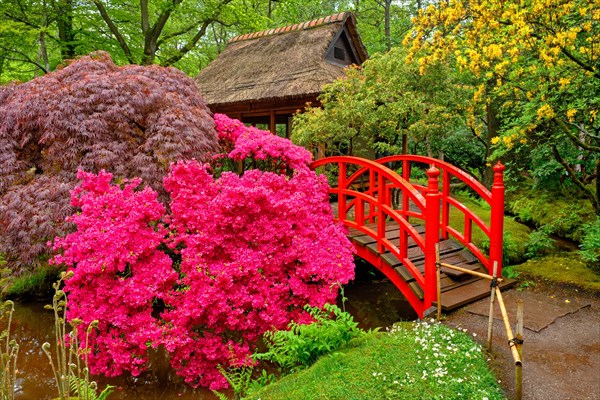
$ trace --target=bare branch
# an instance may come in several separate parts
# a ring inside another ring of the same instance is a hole
[[[200,28],[194,37],[173,56],[160,64],[164,66],[169,66],[180,60],[186,54],[195,47],[199,40],[204,36],[209,25],[214,22],[218,20],[223,7],[233,0],[223,0],[217,10],[215,10],[214,15],[203,22]]]
[[[16,58],[5,55],[2,57],[5,59],[13,61],[16,61],[28,63],[33,65],[39,69],[45,74],[49,72],[44,66],[37,62],[33,60],[28,56],[26,54],[14,49],[7,48],[0,45],[0,49],[11,53],[15,53],[23,57],[24,58]]]
[[[165,8],[158,18],[154,25],[151,29],[150,36],[156,41],[161,34],[164,27],[174,9],[183,1],[181,0],[172,0],[172,6]]]
[[[208,20],[203,23],[201,27],[194,37],[181,49],[173,56],[160,64],[163,66],[169,66],[180,60],[186,53],[193,49],[199,40],[201,38],[205,35],[207,27],[214,21],[212,20]]]
[[[581,141],[579,137],[572,132],[568,125],[565,124],[565,122],[557,118],[552,118],[556,123],[563,131],[572,142],[576,145],[586,150],[591,151],[600,152],[600,146],[595,146]],[[590,137],[596,137],[594,136],[587,133]]]
[[[184,34],[199,26],[202,22],[202,20],[198,21],[195,21],[191,24],[178,31],[163,35],[161,39],[156,42],[159,47],[164,43],[169,40],[173,38]]]
[[[575,123],[571,123],[571,125],[575,126],[579,131],[592,138],[600,140],[600,136],[595,135],[589,132],[583,125]]]
[[[109,16],[105,7],[101,0],[93,0],[93,2],[97,8],[106,24],[124,52],[127,59],[130,63],[134,64],[136,63],[134,58],[124,38],[121,34],[117,27]]]

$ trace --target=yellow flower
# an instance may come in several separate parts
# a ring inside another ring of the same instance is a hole
[[[497,144],[500,140],[501,139],[497,136],[496,136],[492,138],[491,141],[491,142],[493,145]]]
[[[559,83],[562,90],[563,89],[570,83],[570,79],[562,77],[559,79]]]
[[[573,122],[574,121],[574,117],[577,112],[577,110],[575,109],[570,109],[566,112],[569,122]]]
[[[555,115],[554,111],[549,104],[545,104],[537,110],[537,114],[539,119],[549,119],[554,117]]]
[[[509,148],[509,149],[513,147],[512,137],[508,136],[508,137],[506,136],[502,138],[504,145]]]

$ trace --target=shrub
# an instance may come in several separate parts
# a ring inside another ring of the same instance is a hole
[[[308,168],[309,154],[286,140],[244,126],[223,116],[217,116],[221,142],[229,154],[217,156],[214,163],[225,169],[227,165],[254,164],[287,172],[283,174],[247,169],[241,176],[224,170],[215,179],[209,166],[192,160],[174,163],[163,183],[171,198],[168,213],[158,200],[157,192],[148,187],[139,189],[140,179],[124,180],[119,185],[111,183],[112,175],[106,172],[95,174],[80,172],[81,185],[72,192],[72,205],[81,210],[69,218],[78,230],[54,242],[54,249],[63,251],[52,262],[66,264],[74,274],[64,287],[69,297],[68,320],[79,318],[86,324],[98,319],[98,329],[89,336],[93,351],[89,356],[91,371],[114,376],[128,370],[135,376],[149,367],[148,350],[162,346],[169,353],[172,366],[188,383],[218,389],[228,385],[216,366],[235,367],[254,364],[250,356],[264,331],[285,328],[290,321],[309,322],[311,317],[302,310],[305,303],[318,308],[336,299],[338,285],[347,283],[353,276],[352,248],[341,225],[335,224],[327,196],[328,186],[324,177],[318,177]]]
[[[76,174],[80,168],[89,172],[111,171],[117,180],[137,175],[156,190],[161,190],[161,182],[171,162],[184,158],[202,159],[218,147],[214,123],[192,80],[177,69],[154,66],[116,66],[107,53],[99,52],[75,61],[58,70],[23,84],[0,87],[0,214],[0,253],[5,253],[10,269],[19,274],[40,262],[40,256],[48,253],[45,242],[57,235],[63,235],[73,228],[63,220],[74,210],[69,205],[69,190],[77,183]]]
[[[527,245],[527,251],[524,255],[528,258],[533,258],[551,253],[555,248],[554,246],[555,240],[550,237],[553,232],[553,227],[549,225],[543,225],[538,229],[530,233],[529,238]]]

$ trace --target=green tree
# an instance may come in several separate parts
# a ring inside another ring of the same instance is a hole
[[[443,0],[422,10],[414,20],[414,27],[404,42],[411,46],[411,56],[418,58],[424,72],[430,63],[449,62],[467,72],[478,87],[474,92],[471,125],[474,130],[481,129],[478,116],[483,114],[484,108],[487,116],[489,142],[497,146],[494,157],[509,157],[509,153],[527,145],[539,152],[550,154],[555,159],[554,167],[560,167],[560,176],[567,177],[578,194],[588,198],[599,215],[600,211],[599,193],[600,153],[600,121],[597,117],[600,105],[600,0],[531,0],[524,2],[515,0],[451,1]],[[533,170],[534,175],[542,176],[545,172]]]
[[[442,137],[455,130],[461,120],[459,111],[451,106],[465,93],[453,80],[453,75],[443,65],[438,64],[425,75],[420,75],[418,65],[406,62],[405,51],[394,47],[390,52],[376,55],[364,63],[362,68],[349,68],[345,76],[325,87],[320,99],[322,107],[309,108],[306,113],[297,115],[294,120],[293,140],[303,145],[327,143],[329,152],[365,155],[373,148],[377,153],[408,153],[409,139],[415,147],[419,142],[424,144],[429,154],[433,152],[432,144],[435,137]]]
[[[75,2],[68,0],[5,0],[0,5],[0,71],[2,82],[14,79],[27,80],[52,70],[62,61],[100,49],[109,52],[118,63],[147,65],[156,63],[165,66],[176,65],[192,75],[213,58],[229,37],[241,32],[245,32],[268,27],[268,22],[248,0],[207,0],[198,2],[190,0],[126,1],[90,0]]]

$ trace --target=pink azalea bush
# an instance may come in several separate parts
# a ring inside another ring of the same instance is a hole
[[[214,118],[220,143],[225,153],[214,156],[217,160],[222,158],[248,164],[252,168],[260,167],[262,171],[282,172],[288,170],[308,170],[308,164],[311,160],[311,154],[303,147],[293,145],[290,141],[254,127],[247,127],[239,121],[230,119],[225,114],[215,114]]]
[[[64,286],[69,298],[68,319],[79,318],[86,323],[99,319],[99,329],[92,335],[89,361],[93,373],[116,375],[128,371],[137,376],[149,366],[149,349],[161,346],[168,352],[172,366],[188,383],[218,389],[228,385],[216,367],[248,365],[257,342],[267,330],[285,328],[291,320],[308,322],[309,318],[302,308],[307,304],[319,307],[336,299],[338,287],[353,278],[354,270],[351,246],[341,226],[335,223],[328,201],[326,180],[308,169],[311,154],[288,141],[217,114],[215,120],[225,155],[216,158],[215,164],[228,160],[251,164],[257,160],[264,170],[248,169],[241,175],[225,171],[216,179],[211,167],[192,160],[174,163],[163,184],[170,196],[169,213],[158,200],[156,192],[147,187],[140,190],[138,179],[111,185],[112,176],[104,171],[96,175],[79,171],[80,185],[72,193],[72,205],[82,210],[69,218],[78,230],[54,241],[54,249],[63,251],[52,262],[67,264],[74,275]]]

